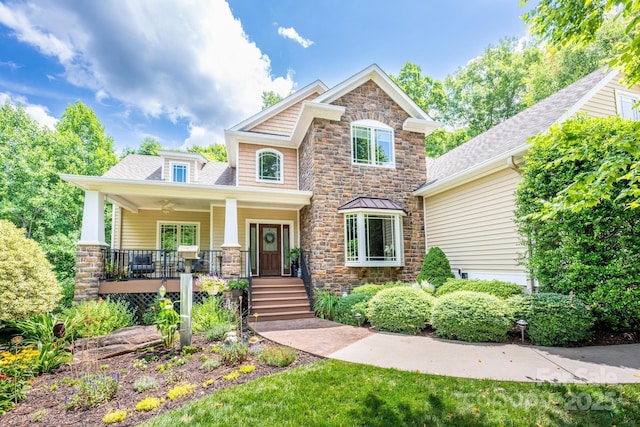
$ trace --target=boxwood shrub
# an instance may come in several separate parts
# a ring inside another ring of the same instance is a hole
[[[334,321],[345,324],[352,325],[357,325],[356,313],[361,313],[360,325],[366,320],[366,312],[362,311],[364,309],[368,306],[368,302],[373,296],[373,294],[363,293],[353,293],[339,299],[339,300],[336,306]]]
[[[393,287],[401,286],[405,285],[401,282],[390,282],[385,284],[380,285],[382,284],[367,283],[356,287],[352,290],[351,294],[360,294],[365,293],[374,295],[383,290]]]
[[[495,280],[479,280],[457,279],[449,279],[441,286],[437,288],[436,295],[440,296],[454,292],[461,291],[467,291],[480,292],[496,296],[503,299],[506,299],[514,295],[521,295],[523,292],[523,287],[514,283],[506,282]]]
[[[508,331],[513,325],[513,311],[506,302],[495,296],[479,292],[459,291],[444,295],[436,299],[432,312],[431,323],[439,337],[462,340],[472,342],[500,342],[505,340]]]
[[[367,312],[367,316],[372,326],[376,327],[378,330],[411,334],[417,333],[425,327],[429,320],[431,313],[431,309],[433,305],[434,297],[420,290],[404,286],[400,287],[394,287],[378,292],[369,302],[369,306]]]
[[[594,321],[594,316],[584,303],[573,295],[564,295],[556,293],[538,293],[525,296],[522,303],[518,304],[517,317],[522,318],[528,322],[528,327],[526,331],[532,342],[537,345],[552,346],[558,345],[565,346],[580,341],[587,340],[592,336]]]

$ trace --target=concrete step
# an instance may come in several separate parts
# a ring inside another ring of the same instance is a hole
[[[254,295],[252,302],[254,306],[265,304],[272,305],[284,303],[295,303],[308,305],[308,299],[305,293],[299,296],[293,295],[283,295],[277,296],[273,295],[269,295],[262,297],[257,297]]]
[[[286,304],[270,304],[252,305],[252,313],[259,313],[259,315],[266,313],[282,313],[289,312],[306,311],[310,311],[308,303],[299,304],[295,303],[290,303]]]
[[[264,321],[279,320],[289,320],[296,319],[311,318],[315,317],[314,313],[310,311],[301,311],[294,311],[275,313],[262,313],[258,312],[258,322]],[[252,315],[250,315],[251,321],[255,323],[255,317]]]

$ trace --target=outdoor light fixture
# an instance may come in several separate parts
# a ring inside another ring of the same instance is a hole
[[[516,321],[516,326],[521,332],[521,337],[523,344],[524,342],[524,333],[528,325],[528,322],[522,319],[520,319]]]
[[[158,290],[158,293],[161,299],[165,299],[164,298],[166,294],[166,288],[163,283]]]
[[[361,326],[360,321],[361,321],[361,317],[362,317],[360,313],[356,313],[355,315],[357,322],[359,328]]]

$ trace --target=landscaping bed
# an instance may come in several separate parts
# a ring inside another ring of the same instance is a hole
[[[9,426],[40,425],[44,426],[91,425],[104,425],[103,418],[110,411],[125,410],[127,414],[125,420],[114,425],[121,426],[131,426],[165,412],[183,405],[188,401],[209,395],[219,390],[319,360],[319,357],[298,351],[296,360],[288,367],[275,367],[259,362],[257,356],[249,354],[248,359],[234,366],[221,365],[209,371],[203,369],[203,359],[211,360],[217,357],[210,350],[215,343],[206,340],[198,334],[193,336],[192,346],[200,350],[192,354],[183,354],[176,349],[168,351],[159,346],[100,360],[94,360],[87,364],[71,366],[65,365],[52,372],[34,377],[27,393],[27,397],[12,410],[0,416],[0,425]],[[69,403],[78,385],[75,381],[87,372],[118,378],[119,387],[112,401],[86,409],[66,409],[64,405]],[[157,409],[145,412],[135,410],[136,405],[147,396],[164,399]],[[172,400],[167,397],[172,388],[186,384],[195,385],[194,390],[185,397]],[[151,390],[137,392],[133,386],[144,377],[152,377],[157,385]],[[240,366],[256,366],[252,372],[241,373]],[[253,346],[271,345],[269,341],[263,340]],[[235,376],[232,372],[238,372],[238,378],[223,379],[227,375]]]

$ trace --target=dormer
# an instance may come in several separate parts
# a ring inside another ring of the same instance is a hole
[[[162,180],[169,182],[182,183],[191,183],[199,181],[199,173],[203,166],[207,163],[207,159],[199,153],[188,153],[173,151],[157,151],[162,160]]]

